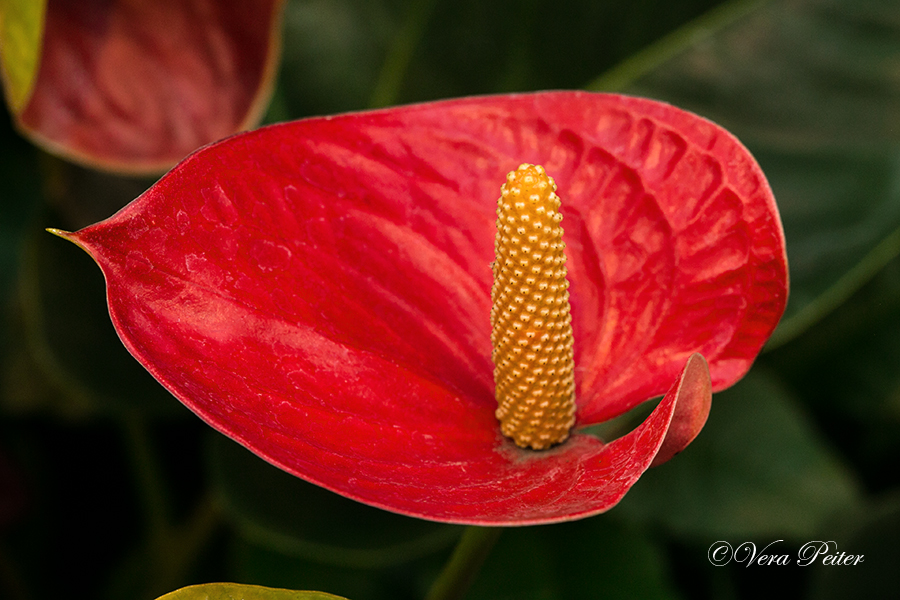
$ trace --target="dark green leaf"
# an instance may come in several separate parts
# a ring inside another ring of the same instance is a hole
[[[457,539],[461,531],[460,527],[430,522],[394,514],[358,503],[308,483],[263,461],[242,447],[219,435],[211,435],[211,468],[217,493],[228,515],[246,538],[266,547],[287,554],[327,563],[360,567],[381,567],[405,562],[447,547]]]
[[[825,553],[817,556],[810,565],[811,584],[809,598],[813,600],[848,600],[860,598],[892,598],[900,587],[900,570],[896,569],[900,562],[900,496],[895,493],[890,497],[883,499],[864,513],[850,516],[836,536],[822,541],[830,542]],[[845,561],[845,564],[833,564],[835,560]],[[816,549],[826,549],[820,543]],[[826,559],[829,554],[836,558]],[[846,555],[855,557],[850,559]]]
[[[550,3],[532,0],[434,2],[430,0],[411,2],[351,0],[316,0],[289,4],[286,9],[283,62],[278,88],[266,121],[276,121],[366,108],[390,100],[403,103],[479,94],[579,87],[584,80],[616,63],[671,29],[717,4],[718,0],[599,2],[584,0]]]
[[[709,420],[697,439],[683,452],[663,467],[649,470],[615,510],[625,516],[645,522],[659,523],[678,535],[690,538],[713,538],[782,536],[802,539],[812,534],[831,514],[855,505],[859,494],[855,480],[823,441],[790,396],[775,380],[756,369],[735,387],[715,395]]]
[[[816,411],[818,422],[855,465],[870,491],[884,491],[900,483],[900,474],[895,467],[900,455],[900,328],[900,259],[895,259],[872,280],[829,316],[794,342],[765,356],[766,363],[777,368],[809,408]]]
[[[517,528],[504,531],[466,598],[470,600],[490,599],[565,600],[572,598],[623,598],[661,599],[678,597],[667,573],[665,558],[659,547],[639,529],[625,525],[608,515],[600,515],[583,521],[531,528]]]

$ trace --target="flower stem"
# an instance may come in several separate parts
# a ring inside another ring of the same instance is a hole
[[[461,600],[468,589],[500,535],[501,528],[469,526],[464,531],[450,559],[426,596],[425,600]]]

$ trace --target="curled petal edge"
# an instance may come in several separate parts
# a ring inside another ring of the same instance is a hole
[[[705,424],[711,407],[712,393],[711,379],[707,362],[701,354],[695,353],[688,360],[679,378],[667,394],[675,394],[676,398],[675,410],[661,446],[650,466],[655,467],[668,461],[687,447],[697,436]]]
[[[577,482],[566,494],[541,507],[532,507],[536,511],[529,515],[514,515],[507,519],[485,516],[475,519],[450,516],[437,517],[416,512],[400,511],[409,516],[469,525],[492,526],[522,526],[568,522],[605,513],[617,505],[648,468],[662,464],[684,449],[699,433],[705,423],[711,406],[712,386],[707,362],[701,354],[696,353],[689,357],[678,378],[654,410],[637,428],[605,445],[592,436],[578,434],[545,456],[548,462],[555,462],[551,457],[553,452],[560,452],[561,463],[582,472]],[[536,460],[540,460],[543,452],[515,449]],[[572,454],[583,454],[578,461]],[[380,508],[392,509],[376,503]],[[489,503],[481,505],[487,509]]]

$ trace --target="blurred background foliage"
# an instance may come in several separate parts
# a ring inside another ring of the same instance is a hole
[[[792,287],[788,313],[750,375],[732,389],[716,395],[708,425],[694,444],[663,469],[650,470],[612,512],[576,523],[505,530],[468,597],[473,599],[654,598],[753,598],[777,589],[792,597],[819,599],[895,596],[900,590],[900,235],[900,4],[892,0],[604,0],[500,0],[289,0],[283,22],[284,52],[267,122],[464,95],[560,88],[618,91],[663,99],[711,118],[734,132],[758,158],[778,199],[788,242]],[[47,225],[72,230],[109,216],[153,183],[89,171],[45,154],[16,135],[8,115],[0,119],[0,584],[0,597],[18,600],[51,598],[150,599],[184,585],[214,580],[327,591],[356,600],[421,598],[448,556],[461,528],[408,519],[356,504],[281,473],[203,425],[144,372],[118,342],[106,313],[102,276],[86,254],[43,231]],[[755,543],[792,556],[806,540],[834,540],[840,550],[866,557],[855,567],[712,567],[706,551],[717,540]]]

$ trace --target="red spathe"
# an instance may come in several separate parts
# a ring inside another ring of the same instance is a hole
[[[691,441],[705,421],[711,391],[729,386],[743,376],[779,320],[787,300],[787,268],[782,228],[770,188],[755,161],[733,136],[712,123],[666,104],[635,98],[573,91],[463,99],[286,123],[235,136],[196,152],[113,218],[68,236],[91,253],[106,274],[111,318],[126,346],[157,379],[209,424],[285,470],[351,498],[407,515],[449,522],[512,525],[563,521],[600,513],[614,506],[656,457],[676,413],[676,422],[663,454],[670,457]],[[602,422],[670,390],[653,414],[635,431],[609,444],[579,432],[549,452],[522,450],[501,436],[494,412],[489,313],[496,199],[507,172],[524,162],[543,165],[556,181],[562,199],[575,339],[577,428]]]
[[[256,0],[252,2],[218,2],[214,0],[156,0],[149,2],[126,0],[48,0],[39,69],[31,97],[16,120],[22,131],[47,149],[88,166],[127,173],[160,173],[203,145],[256,123],[270,95],[273,77],[280,52],[280,17],[283,0]]]

